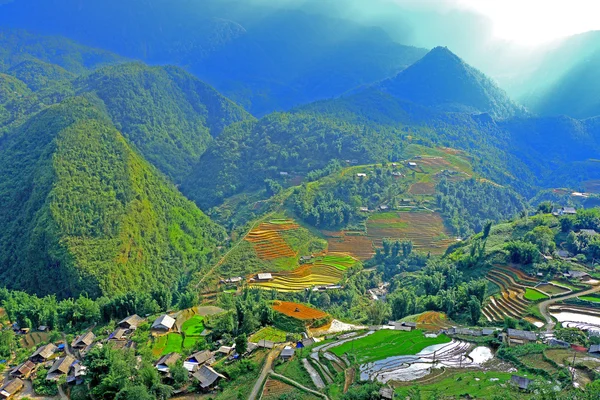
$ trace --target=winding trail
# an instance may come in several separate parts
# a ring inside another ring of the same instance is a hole
[[[245,233],[243,237],[239,239],[235,245],[225,253],[217,263],[213,265],[209,271],[207,271],[194,287],[195,290],[197,290],[199,286],[203,283],[206,278],[212,275],[215,270],[223,263],[230,253],[234,250],[244,241],[251,231],[255,228],[257,224],[262,223],[266,219],[273,215],[277,211],[273,211],[256,221],[254,223],[249,230]]]
[[[550,314],[548,310],[550,306],[559,301],[566,300],[571,298],[583,296],[595,293],[600,291],[600,285],[584,291],[569,294],[564,296],[556,297],[549,299],[539,303],[539,308],[540,312],[545,319],[546,323],[545,327],[547,332],[549,333],[553,331],[556,323]]]
[[[260,397],[261,392],[264,383],[267,377],[272,370],[273,361],[274,361],[277,355],[279,350],[278,346],[275,346],[269,353],[266,358],[260,375],[255,384],[250,395],[249,394],[248,400],[254,400]]]

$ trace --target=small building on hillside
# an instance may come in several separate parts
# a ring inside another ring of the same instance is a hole
[[[261,273],[257,274],[257,280],[260,281],[269,281],[273,279],[272,274],[270,273]]]
[[[134,330],[145,321],[144,319],[136,314],[129,316],[118,323],[118,327],[128,330]]]
[[[229,356],[233,352],[235,348],[235,344],[232,346],[222,346],[215,352],[225,356]]]
[[[496,329],[494,328],[483,328],[482,330],[482,334],[483,336],[487,336],[494,335],[494,334],[496,331]]]
[[[170,316],[165,314],[155,320],[151,328],[153,330],[165,332],[169,332],[173,327],[175,324],[176,320]]]
[[[281,351],[280,356],[280,357],[283,361],[287,361],[293,358],[295,351],[292,347],[288,346],[287,346]]]
[[[511,378],[511,383],[519,389],[524,391],[528,391],[530,386],[533,381],[527,378],[518,376],[516,375],[512,375]]]
[[[416,167],[417,165],[417,163],[413,162],[409,162],[406,164],[410,167]]]
[[[75,385],[79,385],[83,383],[87,372],[87,367],[83,365],[80,361],[76,361],[72,366],[71,371],[67,378],[67,383]]]
[[[535,332],[522,330],[514,329],[509,328],[507,331],[507,335],[508,343],[511,344],[519,345],[523,344],[537,341],[537,336]]]
[[[29,378],[29,377],[35,369],[36,368],[36,364],[29,360],[28,360],[14,368],[10,373],[10,376],[14,378],[18,378],[25,379]]]
[[[387,205],[380,205],[379,208],[382,212],[383,211],[389,210],[389,206]]]
[[[591,229],[580,229],[579,233],[581,233],[590,236],[597,236],[598,234],[595,230]]]
[[[242,282],[243,280],[244,279],[240,276],[236,276],[238,277],[230,277],[225,279],[221,281],[221,283],[226,284],[238,284]]]
[[[366,178],[367,176],[367,174],[365,173],[358,173],[355,175],[359,178]]]
[[[592,345],[591,345],[588,351],[588,353],[593,355],[600,356],[600,345],[596,344]]]
[[[47,326],[43,325],[42,325],[37,328],[37,330],[40,332],[46,332],[50,329]]]
[[[571,279],[581,280],[583,281],[587,280],[591,278],[590,274],[584,271],[574,270],[570,270],[569,269],[568,274]]]
[[[17,378],[8,382],[4,386],[0,387],[0,399],[12,399],[17,393],[23,389],[25,383],[21,379]]]
[[[31,361],[35,363],[42,363],[47,361],[53,357],[58,348],[52,343],[45,345],[40,347],[34,352],[30,358]]]
[[[190,356],[187,361],[190,362],[195,363],[200,365],[206,363],[213,358],[213,354],[211,351],[207,350],[203,350],[195,353]]]
[[[96,337],[92,331],[90,331],[83,334],[79,336],[80,337],[75,338],[71,344],[71,347],[75,349],[84,349],[88,347],[92,344],[93,344]]]
[[[553,338],[548,341],[548,345],[550,346],[566,348],[570,348],[571,346],[571,344],[565,341]]]
[[[262,339],[257,343],[259,348],[262,348],[273,349],[275,344],[273,341]]]
[[[562,207],[558,212],[559,215],[576,215],[577,213],[576,209],[572,207]]]
[[[170,353],[168,354],[163,356],[156,362],[155,366],[158,371],[162,373],[167,373],[169,372],[169,368],[175,364],[181,357],[181,355],[177,353]]]
[[[203,365],[199,370],[192,375],[195,380],[199,382],[200,387],[204,390],[208,390],[214,388],[220,379],[227,379],[223,375],[218,373],[214,369],[207,365]]]
[[[65,355],[67,356],[60,358],[56,360],[48,372],[46,378],[48,380],[56,381],[63,376],[68,375],[72,365],[77,360],[73,356],[69,355]]]

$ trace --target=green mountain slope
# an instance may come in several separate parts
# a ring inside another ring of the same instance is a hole
[[[213,136],[218,135],[224,127],[232,123],[252,117],[241,108],[204,83],[179,68],[173,67],[150,67],[140,63],[125,64],[103,68],[89,75],[82,76],[73,83],[75,94],[93,94],[99,98],[117,128],[137,147],[144,157],[177,182],[188,173],[191,166],[197,162]]]
[[[157,286],[174,287],[188,273],[197,271],[206,265],[217,245],[225,236],[224,231],[214,224],[137,154],[103,114],[84,98],[74,98],[49,108],[27,122],[0,146],[0,279],[6,286],[43,294],[56,293],[60,296],[73,296],[85,292],[93,296],[148,289]]]
[[[17,29],[11,29],[2,27],[0,31],[0,71],[4,71],[26,60],[36,59],[40,61],[57,65],[70,72],[78,74],[107,65],[123,62],[123,58],[107,51],[88,47],[59,36],[44,36]]]
[[[478,112],[488,113],[497,118],[506,118],[525,113],[523,109],[510,100],[506,93],[481,72],[470,66],[446,48],[438,47],[432,50],[424,57],[392,78],[382,82],[378,87],[382,90],[398,98],[411,101],[418,104],[435,107],[447,111]]]
[[[68,81],[75,78],[75,74],[69,72],[58,65],[48,63],[35,59],[29,59],[13,66],[7,70],[7,73],[14,76],[28,85],[27,86],[35,91],[45,88],[60,81]]]
[[[398,159],[405,139],[405,134],[393,128],[354,125],[343,120],[299,113],[295,114],[274,113],[256,122],[247,122],[231,125],[213,142],[182,186],[182,191],[202,207],[211,207],[221,202],[225,197],[261,186],[266,178],[280,178],[282,172],[291,175],[299,174],[303,175],[313,170],[323,168],[333,159],[346,160],[355,160],[360,163]]]

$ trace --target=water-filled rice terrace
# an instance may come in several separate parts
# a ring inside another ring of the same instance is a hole
[[[357,260],[347,254],[341,253],[329,253],[326,255],[318,256],[311,262],[300,266],[292,271],[285,271],[273,273],[273,280],[266,282],[257,282],[250,285],[253,287],[258,287],[266,289],[273,289],[284,292],[300,291],[310,287],[334,285],[340,282],[346,270],[356,264]]]

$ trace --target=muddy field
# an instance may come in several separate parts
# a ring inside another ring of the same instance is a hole
[[[306,320],[318,319],[326,317],[328,315],[324,312],[316,309],[311,308],[299,303],[289,302],[285,302],[277,301],[273,303],[272,308],[276,311],[297,319]]]

